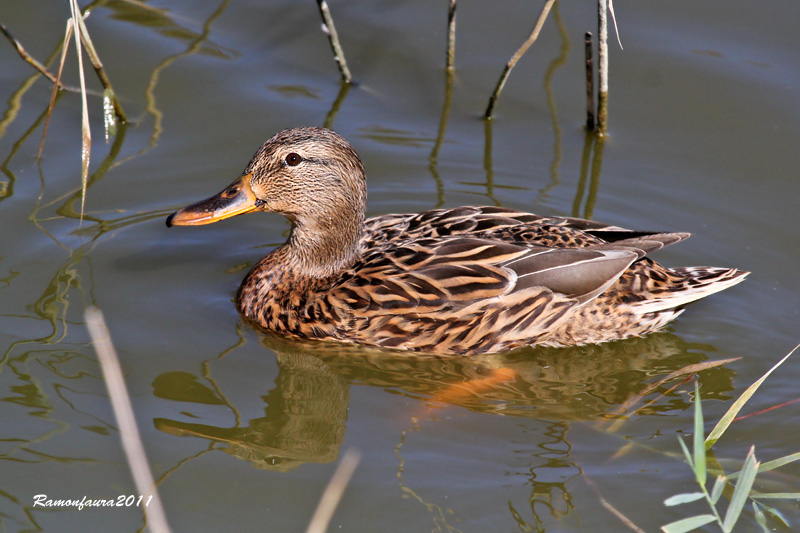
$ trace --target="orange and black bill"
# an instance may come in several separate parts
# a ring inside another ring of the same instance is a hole
[[[200,225],[213,223],[224,219],[254,211],[258,208],[258,201],[253,192],[251,186],[252,173],[239,178],[217,195],[188,206],[170,215],[166,221],[167,228],[176,225]]]

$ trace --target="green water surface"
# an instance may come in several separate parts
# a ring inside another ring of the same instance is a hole
[[[692,434],[692,382],[658,381],[686,366],[722,359],[739,359],[700,373],[708,431],[735,398],[800,341],[800,175],[800,80],[796,1],[644,1],[614,4],[623,47],[612,42],[608,138],[600,143],[584,131],[583,34],[597,27],[594,4],[557,2],[538,39],[511,74],[490,123],[480,119],[505,62],[528,36],[541,9],[540,2],[459,2],[455,71],[449,84],[444,70],[447,2],[368,0],[329,3],[357,86],[342,87],[314,1],[133,2],[95,1],[86,25],[130,120],[107,145],[103,140],[102,87],[86,64],[93,142],[84,220],[80,215],[80,95],[66,91],[57,98],[41,160],[36,158],[52,86],[0,40],[0,460],[0,531],[136,531],[146,526],[140,507],[42,509],[33,505],[35,494],[57,499],[137,497],[83,313],[90,304],[103,309],[115,344],[154,475],[173,531],[304,531],[344,450],[360,451],[360,462],[330,525],[330,531],[628,531],[619,514],[646,531],[707,509],[700,503],[668,508],[661,502],[673,494],[698,490],[676,440]],[[641,339],[573,349],[532,349],[481,358],[423,358],[349,348],[301,344],[259,334],[241,322],[232,300],[246,269],[286,238],[290,225],[278,215],[252,215],[201,228],[165,228],[164,219],[177,208],[216,192],[237,177],[259,144],[284,127],[328,124],[350,140],[365,162],[369,179],[369,215],[472,204],[501,205],[542,214],[589,217],[633,229],[693,232],[691,239],[656,255],[666,265],[732,266],[753,272],[745,283],[693,305],[668,331]],[[762,461],[800,451],[800,411],[795,403],[736,423],[714,449],[714,457],[729,473],[738,470],[751,444]],[[57,51],[69,12],[66,2],[27,0],[0,3],[0,21],[43,63]],[[797,399],[800,361],[790,359],[760,390],[745,410],[751,413]],[[794,464],[757,478],[756,489],[763,492],[800,491],[800,467]],[[800,527],[797,501],[774,502],[794,528]],[[73,48],[65,64],[65,83],[79,85]],[[758,528],[749,503],[740,522],[741,532]],[[515,370],[514,379],[490,383],[499,367]],[[477,393],[458,386],[469,380],[488,380]]]

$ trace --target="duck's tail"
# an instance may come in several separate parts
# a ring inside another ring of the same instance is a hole
[[[652,293],[648,299],[636,303],[631,306],[639,313],[661,313],[672,310],[674,314],[667,321],[674,319],[681,312],[684,305],[731,287],[743,281],[749,273],[733,268],[701,267],[681,267],[669,269],[671,274],[677,278],[668,290]]]

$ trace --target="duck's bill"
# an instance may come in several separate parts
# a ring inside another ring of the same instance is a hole
[[[257,199],[253,193],[251,186],[251,180],[252,174],[248,174],[239,178],[217,195],[188,206],[174,213],[167,218],[166,222],[167,228],[176,225],[200,225],[213,223],[228,218],[257,210]]]

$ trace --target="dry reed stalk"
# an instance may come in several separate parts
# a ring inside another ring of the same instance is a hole
[[[538,37],[542,27],[555,1],[556,0],[547,0],[535,25],[529,37],[511,58],[506,65],[504,70],[491,97],[484,115],[484,119],[492,119],[494,108],[505,83],[510,74],[510,72],[518,61],[531,45],[535,42]]]
[[[341,47],[336,29],[326,1],[324,0],[316,0],[323,20],[323,30],[328,36],[335,60],[340,71],[342,79],[345,83],[352,84],[352,77],[346,62],[343,50]]]
[[[607,15],[609,7],[609,0],[598,0],[598,32],[599,36],[598,41],[598,104],[596,126],[596,132],[600,135],[605,135],[607,128],[607,119],[608,83],[608,49],[607,42],[608,32]]]
[[[595,126],[594,95],[593,76],[592,34],[586,31],[585,36],[585,56],[586,78],[587,113],[586,128],[591,131]]]
[[[157,533],[170,533],[166,517],[146,456],[116,352],[111,341],[110,335],[101,311],[95,307],[90,307],[85,312],[85,320],[96,352],[98,356],[116,420],[118,425],[121,439],[131,473],[138,491],[141,496],[152,494],[152,500],[142,508],[148,520],[150,529]]]
[[[345,453],[336,469],[323,494],[305,533],[325,533],[344,492],[357,466],[360,459],[360,453],[353,449],[349,449]]]
[[[447,50],[447,58],[446,67],[448,71],[453,71],[455,68],[454,60],[455,61],[456,11],[456,0],[450,0],[448,12],[448,27]]]

